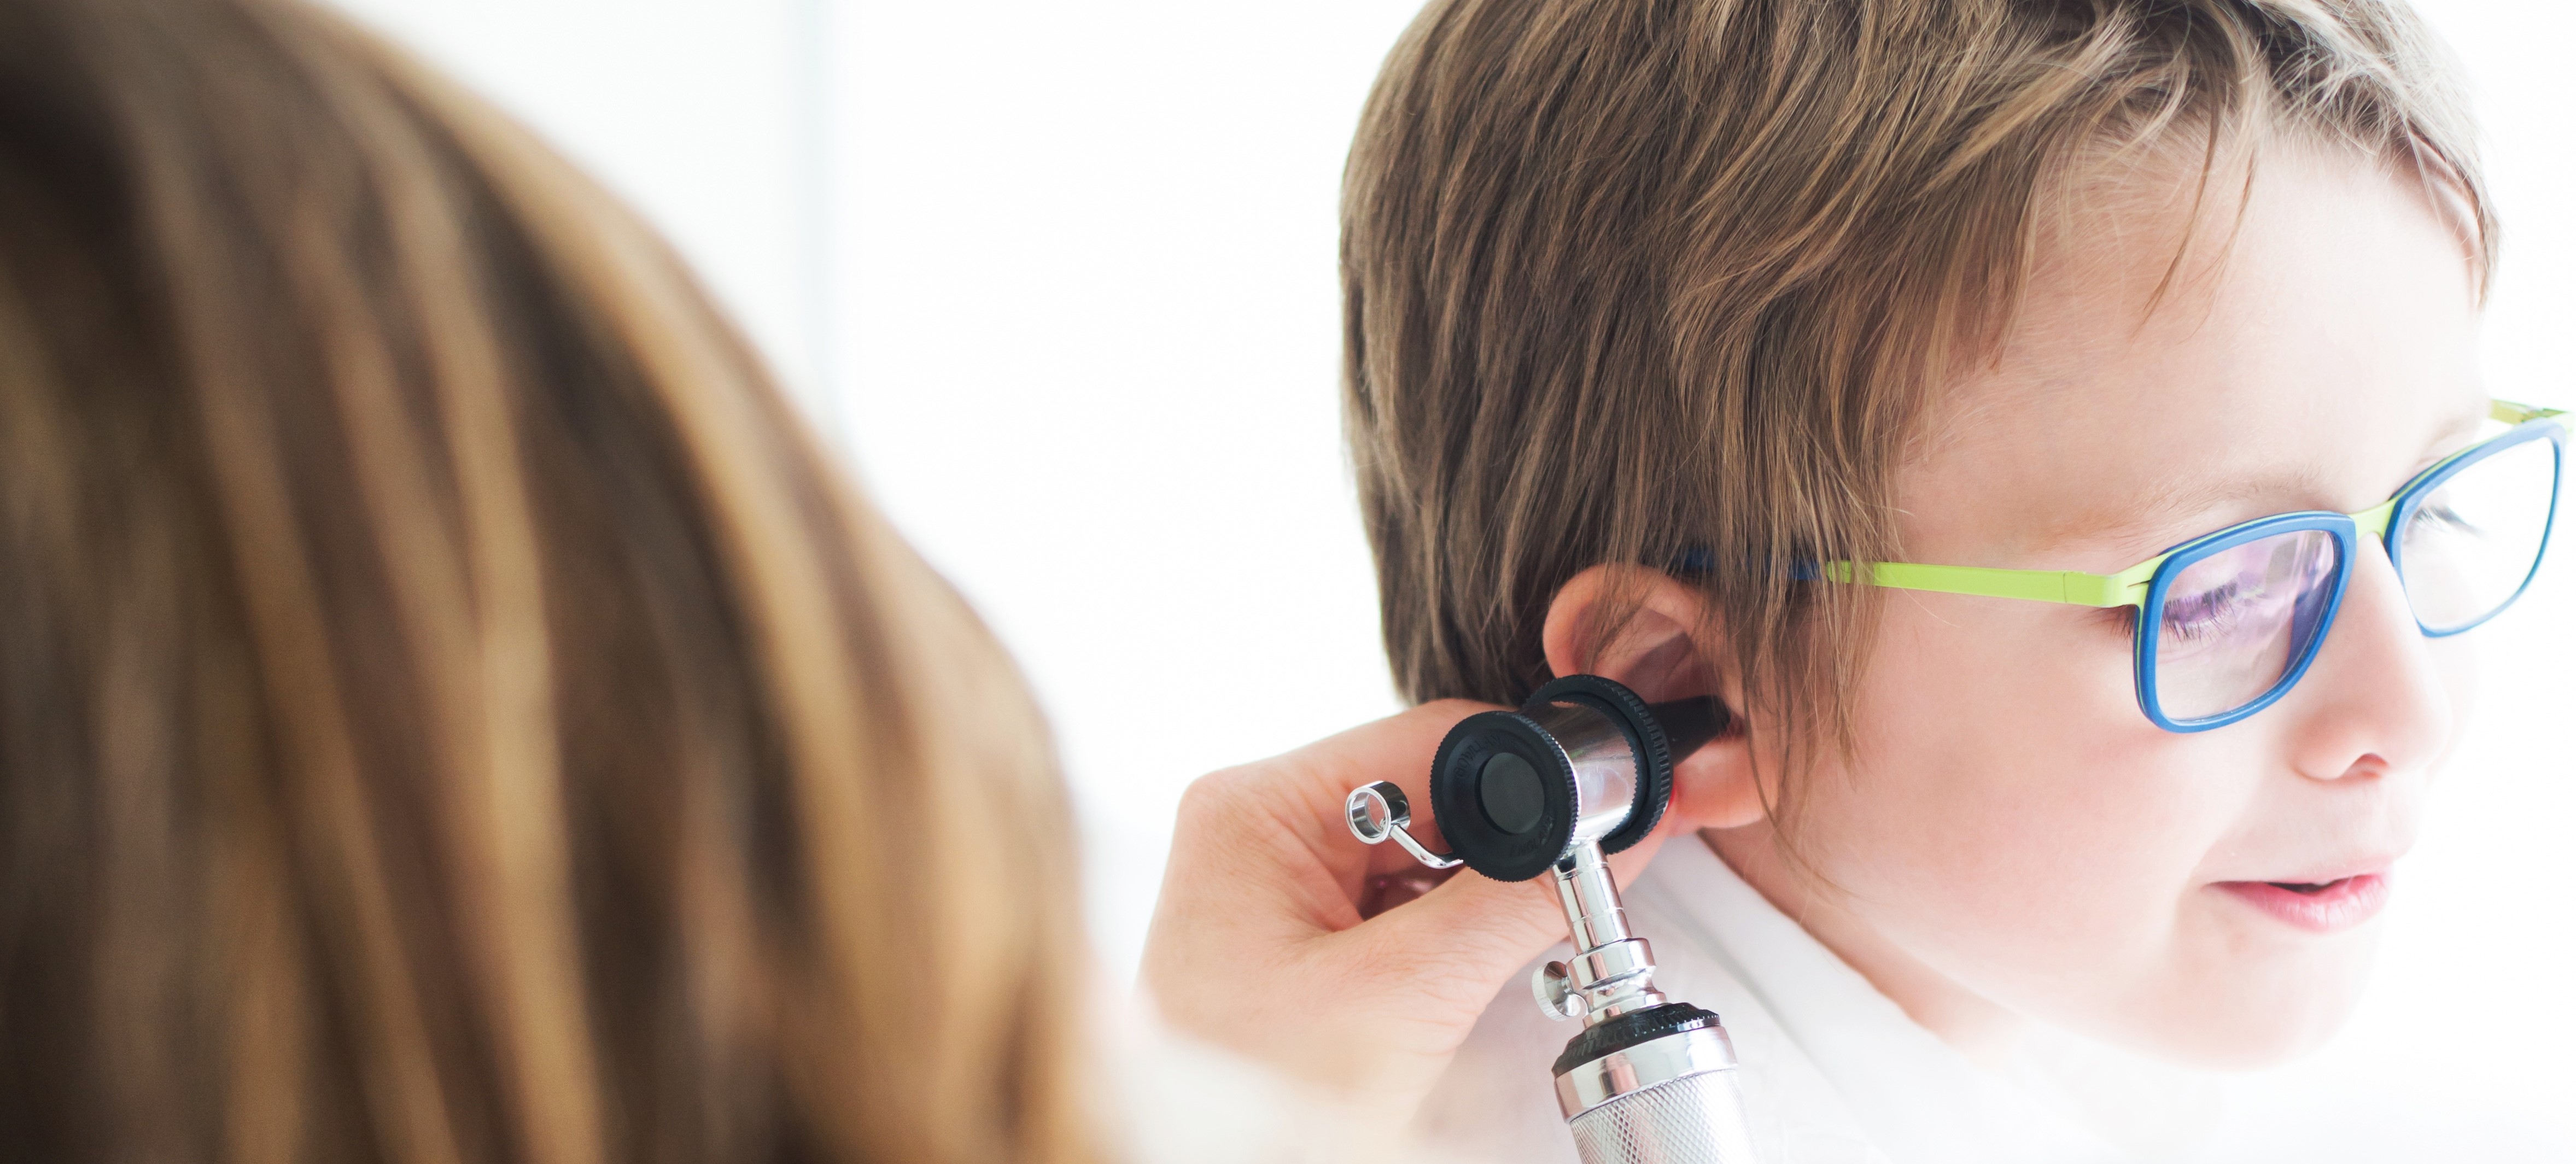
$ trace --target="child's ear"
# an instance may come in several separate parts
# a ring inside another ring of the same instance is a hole
[[[1595,565],[1570,579],[1552,599],[1541,634],[1548,667],[1554,675],[1597,674],[1625,685],[1650,703],[1707,695],[1716,697],[1737,718],[1721,736],[1675,766],[1675,798],[1666,819],[1682,828],[1732,828],[1757,822],[1765,815],[1747,735],[1741,720],[1741,690],[1728,653],[1707,616],[1706,600],[1698,590],[1666,574],[1631,565]],[[1613,625],[1613,599],[1628,615]]]

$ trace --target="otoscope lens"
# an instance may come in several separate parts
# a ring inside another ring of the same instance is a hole
[[[1526,759],[1509,752],[1501,752],[1489,759],[1478,774],[1478,797],[1486,817],[1498,829],[1509,834],[1525,834],[1538,826],[1544,814],[1545,796],[1540,774]]]

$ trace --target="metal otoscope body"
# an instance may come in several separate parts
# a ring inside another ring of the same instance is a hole
[[[1551,875],[1568,923],[1574,955],[1539,967],[1531,983],[1540,1006],[1556,1018],[1581,1018],[1584,1026],[1553,1065],[1556,1093],[1584,1164],[1753,1164],[1731,1043],[1716,1014],[1668,998],[1655,988],[1651,948],[1631,931],[1605,858],[1651,833],[1671,800],[1673,764],[1724,730],[1727,715],[1708,698],[1649,705],[1621,684],[1580,674],[1548,683],[1516,712],[1486,712],[1464,720],[1445,738],[1434,761],[1429,800],[1452,853],[1433,853],[1409,833],[1410,806],[1396,785],[1381,782],[1352,791],[1346,806],[1353,834],[1371,845],[1392,839],[1434,869],[1463,865],[1499,881]]]

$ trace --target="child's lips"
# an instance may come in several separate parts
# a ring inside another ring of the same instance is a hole
[[[2369,871],[2319,883],[2238,881],[2216,883],[2216,887],[2294,927],[2323,935],[2355,928],[2376,916],[2389,899],[2389,881],[2386,871]]]

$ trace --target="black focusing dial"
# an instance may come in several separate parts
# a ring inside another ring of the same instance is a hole
[[[1649,706],[1626,687],[1598,676],[1575,675],[1543,685],[1519,710],[1479,713],[1453,727],[1435,756],[1430,786],[1431,808],[1454,856],[1488,878],[1516,882],[1541,875],[1583,841],[1597,841],[1608,854],[1631,847],[1652,831],[1670,802],[1673,763],[1722,731],[1728,716],[1713,700],[1702,698]]]

